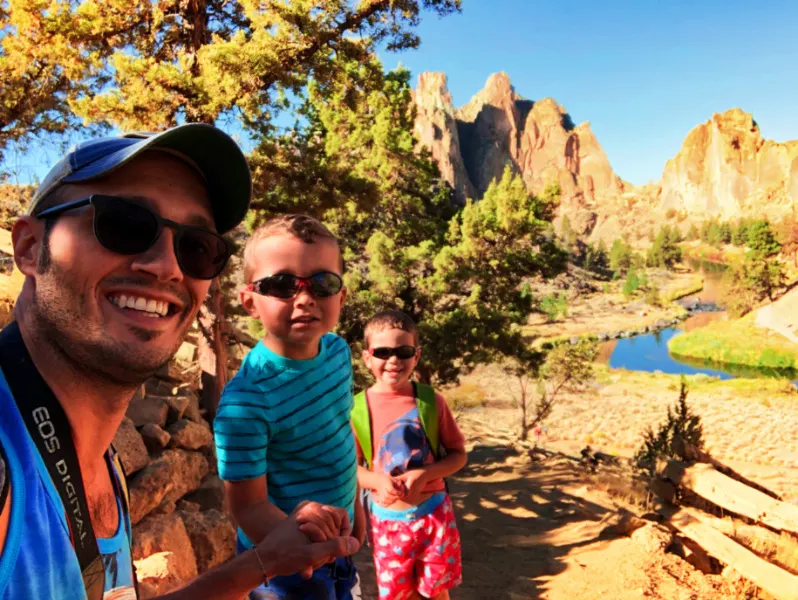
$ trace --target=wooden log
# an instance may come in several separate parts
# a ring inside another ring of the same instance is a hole
[[[745,485],[719,472],[710,465],[700,464],[689,466],[677,461],[671,461],[663,474],[674,483],[691,491],[713,504],[732,513],[751,519],[777,530],[798,533],[798,506],[777,500]]]
[[[677,531],[697,544],[709,554],[721,562],[729,566],[777,600],[798,600],[798,577],[768,562],[707,524],[700,521],[686,511],[680,511],[669,522]]]
[[[755,482],[745,477],[731,468],[716,459],[706,452],[685,441],[678,437],[674,442],[674,446],[677,453],[683,457],[686,462],[693,463],[693,462],[706,463],[712,465],[715,469],[724,474],[775,499],[783,500],[778,494]]]
[[[793,540],[788,534],[778,534],[767,528],[755,525],[751,525],[732,518],[718,518],[691,507],[682,507],[680,511],[689,515],[699,521],[710,526],[761,556],[764,553],[773,553],[783,556],[794,555],[798,542]],[[788,570],[794,570],[794,564],[779,564],[771,558],[766,557],[771,561]]]

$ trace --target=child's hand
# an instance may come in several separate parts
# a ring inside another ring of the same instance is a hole
[[[301,531],[305,534],[314,542],[320,542],[342,536],[349,536],[352,530],[348,515],[344,512],[333,507],[312,502],[304,502],[296,507],[292,514]]]
[[[402,483],[406,491],[402,499],[409,503],[415,504],[420,497],[424,487],[428,481],[427,475],[425,469],[415,469],[406,472],[396,477],[397,481]]]
[[[389,475],[383,473],[380,477],[380,483],[376,490],[377,495],[383,505],[388,506],[392,504],[403,497],[404,493],[404,485]]]

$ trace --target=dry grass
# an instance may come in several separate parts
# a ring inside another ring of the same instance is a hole
[[[706,449],[714,456],[747,476],[780,493],[789,501],[798,502],[798,394],[789,382],[765,379],[738,379],[722,381],[708,376],[687,377],[689,389],[688,404],[702,419]],[[596,366],[597,378],[584,392],[563,395],[547,422],[548,434],[543,444],[575,455],[586,445],[610,454],[630,457],[640,445],[645,428],[661,423],[668,409],[678,398],[679,376],[611,370],[603,366]],[[517,382],[506,376],[496,365],[479,369],[464,380],[467,389],[482,388],[488,405],[476,409],[479,418],[508,430],[517,431],[521,412],[513,405],[513,393],[518,394]]]

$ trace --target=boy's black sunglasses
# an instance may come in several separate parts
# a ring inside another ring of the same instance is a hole
[[[406,345],[395,347],[384,347],[370,348],[369,353],[376,358],[383,360],[388,360],[393,356],[403,360],[409,359],[414,357],[417,351],[417,347]]]
[[[294,298],[301,288],[306,288],[315,298],[327,298],[337,294],[343,289],[343,280],[338,274],[327,271],[321,271],[309,277],[300,277],[290,273],[280,273],[260,279],[248,285],[246,289],[265,296],[270,296],[283,299],[289,299]]]
[[[97,194],[46,209],[36,214],[37,218],[54,218],[65,212],[90,205],[94,206],[93,227],[95,236],[101,245],[112,252],[124,255],[133,255],[145,252],[154,245],[165,227],[174,228],[174,251],[179,265],[184,274],[193,278],[206,280],[212,279],[222,272],[232,252],[231,244],[220,235],[204,227],[183,225],[162,217],[147,207],[129,199],[113,196]]]

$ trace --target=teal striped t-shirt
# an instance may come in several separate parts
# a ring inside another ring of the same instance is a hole
[[[357,462],[354,436],[350,425],[353,380],[350,349],[342,337],[329,333],[321,338],[318,356],[308,360],[292,360],[276,354],[260,343],[247,354],[239,371],[225,388],[214,422],[214,430],[220,478],[227,481],[242,481],[266,475],[269,501],[288,514],[302,501],[309,500],[349,510],[350,522],[354,523],[354,507],[357,485]],[[246,547],[253,545],[239,529],[239,538]]]

